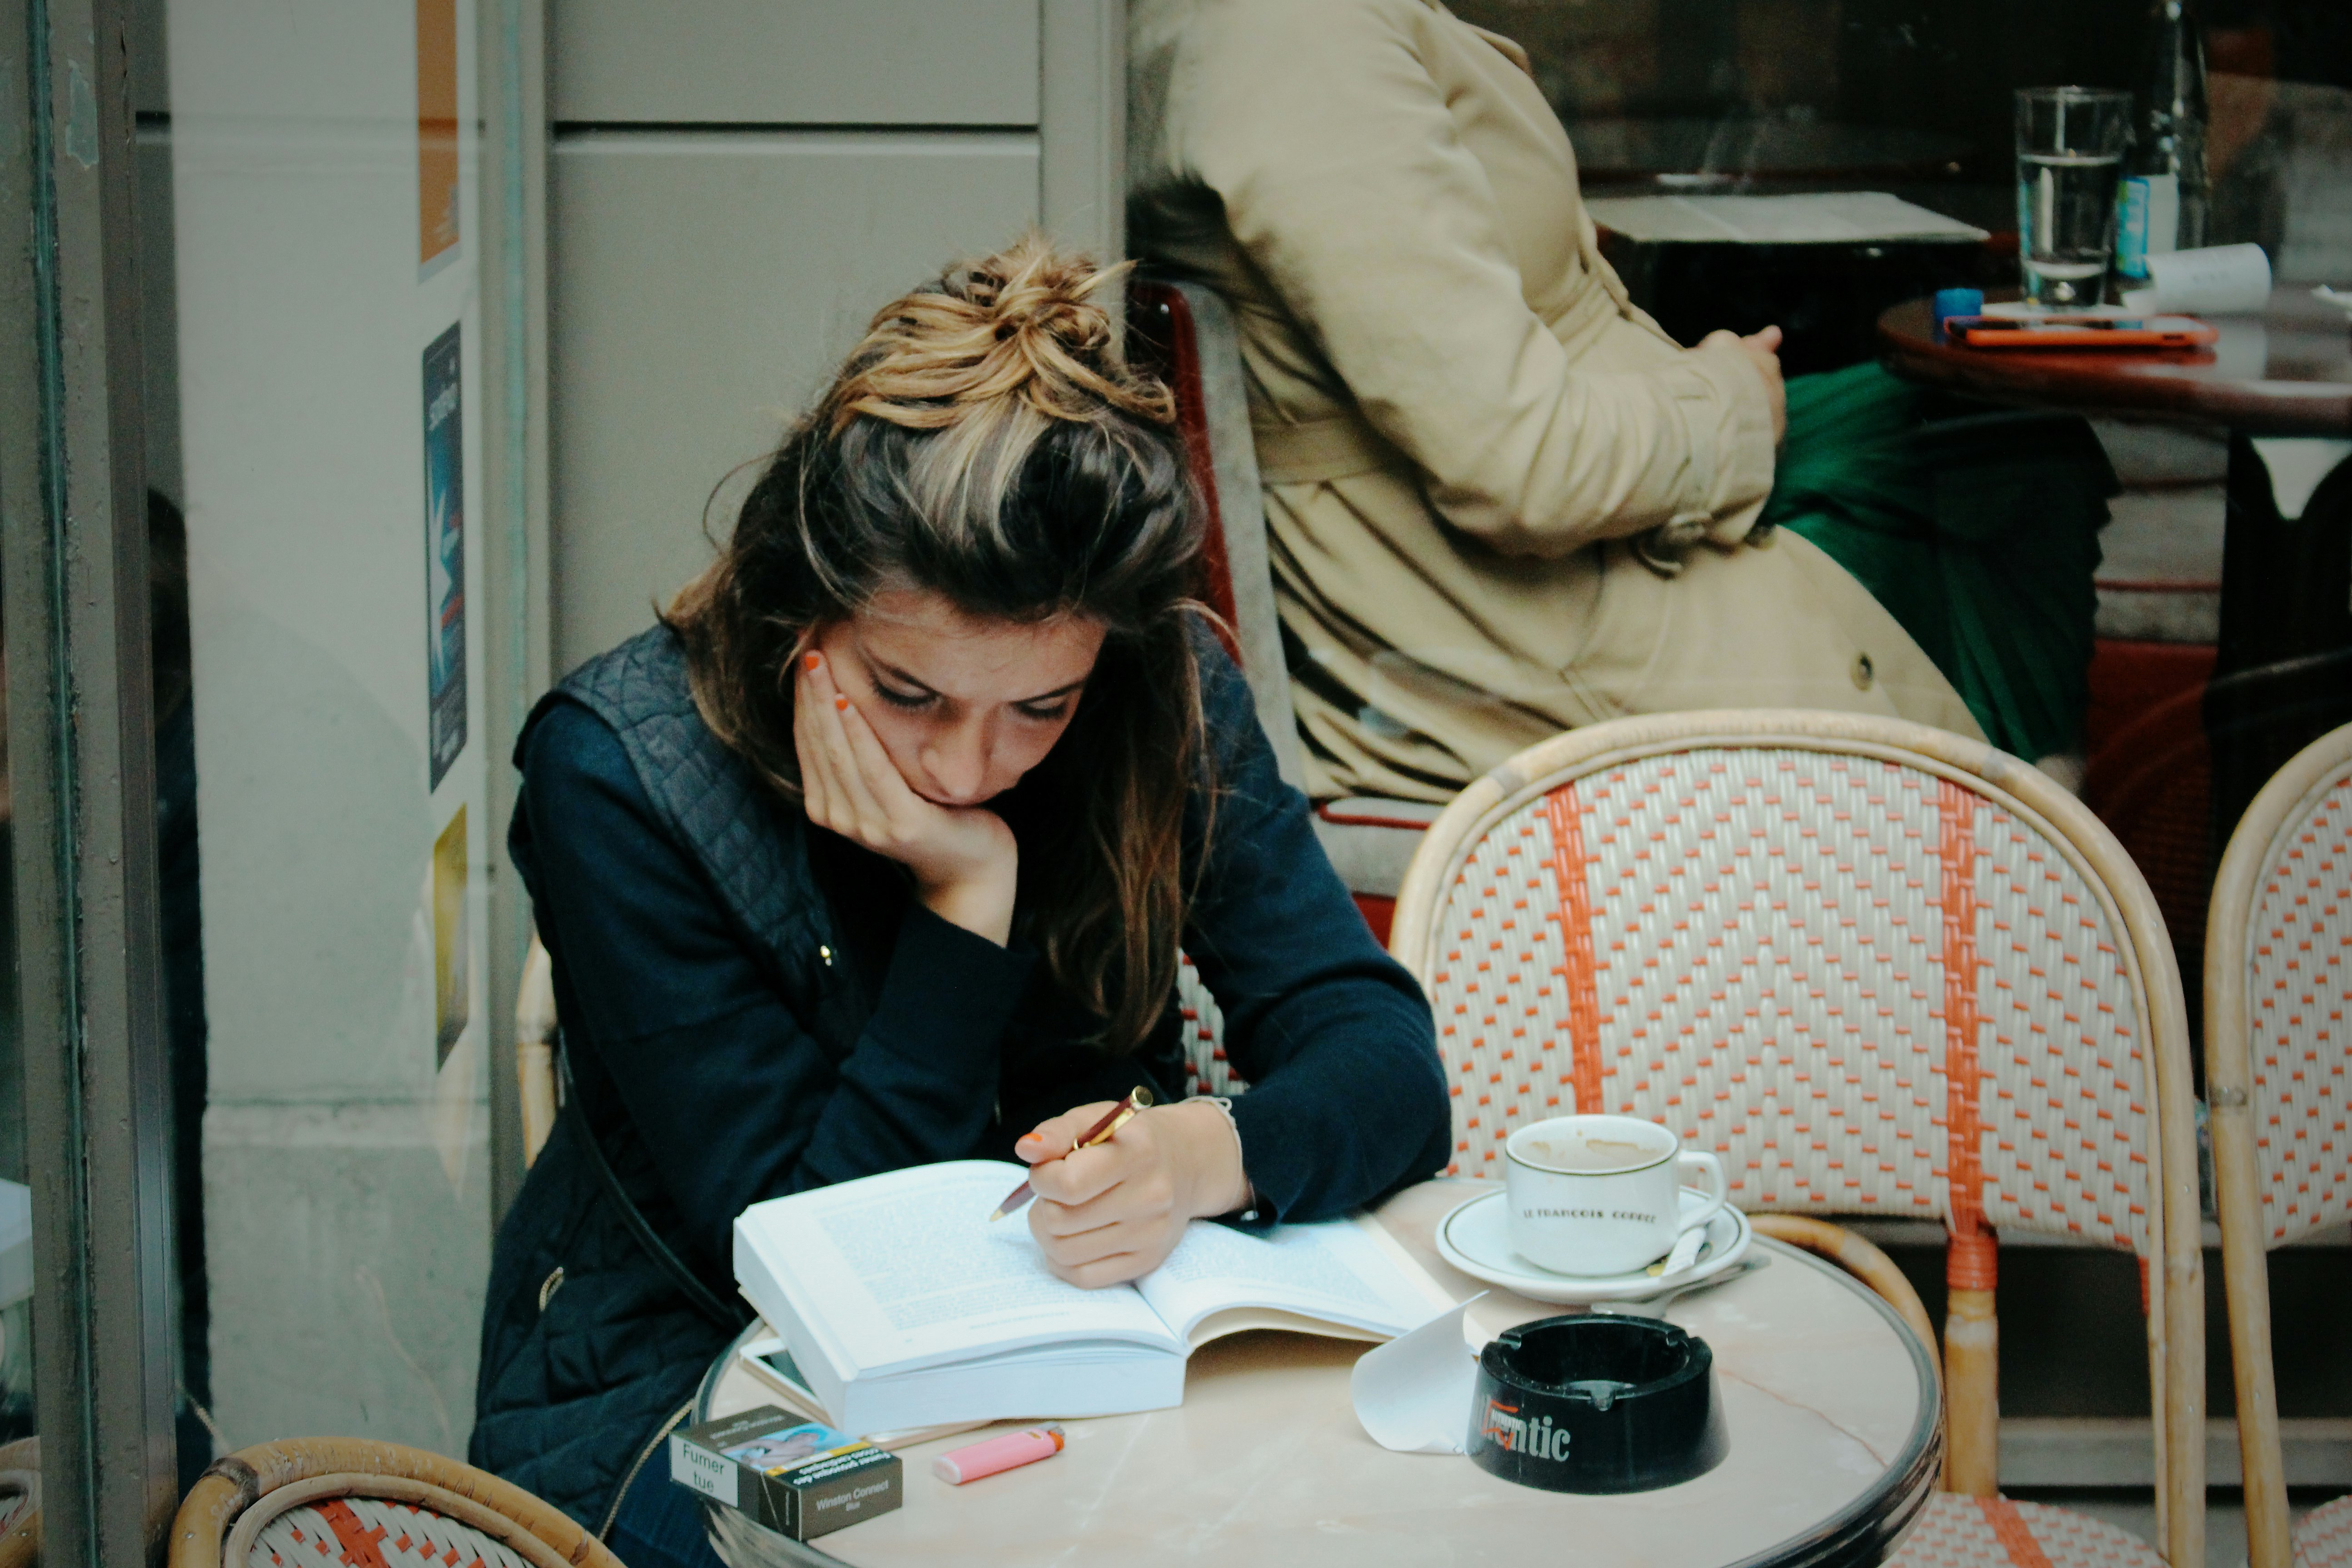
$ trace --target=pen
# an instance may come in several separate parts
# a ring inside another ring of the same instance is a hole
[[[1107,1142],[1142,1109],[1150,1107],[1154,1101],[1148,1089],[1139,1087],[1123,1098],[1091,1129],[1074,1144],[1073,1150],[1096,1146]],[[1034,1197],[1034,1190],[1024,1178],[987,1218],[992,1222],[1021,1208]]]

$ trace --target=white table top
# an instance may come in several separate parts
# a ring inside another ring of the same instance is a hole
[[[929,1458],[987,1435],[971,1431],[904,1451],[906,1498],[901,1510],[799,1545],[714,1506],[715,1544],[733,1568],[787,1563],[871,1567],[1101,1561],[1129,1568],[1213,1560],[1220,1567],[1361,1568],[1375,1540],[1381,1564],[1555,1562],[1570,1542],[1580,1563],[1609,1568],[1727,1568],[1738,1564],[1859,1568],[1887,1554],[1887,1521],[1906,1520],[1933,1481],[1939,1414],[1931,1363],[1872,1292],[1826,1263],[1759,1237],[1771,1266],[1674,1303],[1665,1315],[1713,1346],[1731,1451],[1717,1470],[1679,1487],[1621,1497],[1559,1495],[1502,1482],[1459,1456],[1401,1455],[1377,1447],[1354,1419],[1347,1374],[1366,1344],[1259,1331],[1212,1342],[1192,1356],[1181,1408],[1069,1422],[1064,1454],[956,1489],[931,1475]],[[1430,1237],[1453,1205],[1496,1184],[1440,1179],[1403,1192],[1379,1212],[1392,1232],[1458,1300],[1484,1288],[1438,1259]],[[730,1415],[771,1401],[756,1380],[733,1367],[731,1355],[698,1420]],[[1563,1310],[1497,1291],[1470,1311],[1485,1334]]]

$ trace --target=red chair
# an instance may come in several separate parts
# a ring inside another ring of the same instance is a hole
[[[1173,391],[1192,473],[1208,505],[1205,599],[1223,622],[1223,639],[1249,681],[1260,718],[1286,782],[1303,787],[1305,773],[1272,576],[1259,476],[1250,426],[1238,338],[1229,309],[1215,293],[1196,284],[1142,279],[1129,286],[1130,357],[1158,374]],[[1423,802],[1344,798],[1318,805],[1317,833],[1376,935],[1385,942],[1398,889],[1413,852],[1442,808]]]

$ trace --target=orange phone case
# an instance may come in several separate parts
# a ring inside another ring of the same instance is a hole
[[[1945,324],[1950,341],[1974,348],[2021,349],[2190,348],[2210,344],[2218,339],[2218,331],[2208,323],[2182,321],[2178,326],[2094,326],[2076,323],[2098,318],[2051,318],[2035,322],[2024,318],[1975,318],[1949,319]]]

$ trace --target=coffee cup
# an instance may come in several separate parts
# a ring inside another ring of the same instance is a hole
[[[1639,1271],[1670,1252],[1682,1233],[1710,1222],[1728,1203],[1727,1183],[1720,1163],[1712,1153],[1683,1149],[1677,1134],[1659,1124],[1629,1116],[1590,1114],[1555,1118],[1522,1126],[1506,1140],[1507,1232],[1514,1251],[1540,1268],[1574,1276],[1615,1276]],[[1692,1211],[1681,1202],[1685,1172],[1699,1172],[1706,1177],[1706,1201]]]

